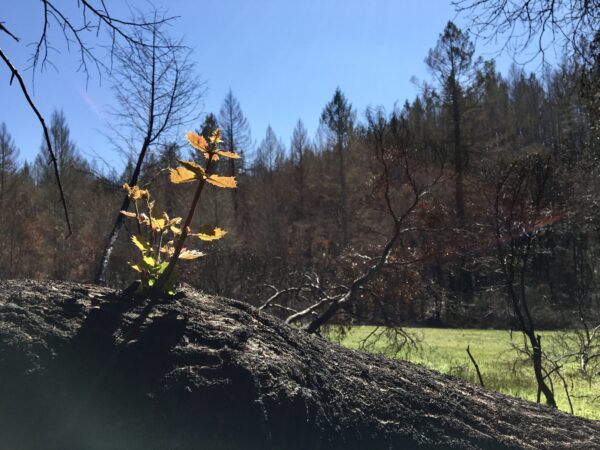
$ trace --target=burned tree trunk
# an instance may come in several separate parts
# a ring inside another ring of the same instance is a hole
[[[600,448],[600,423],[565,414],[534,404],[498,394],[418,366],[345,349],[290,327],[267,314],[236,301],[202,295],[188,288],[173,300],[134,299],[105,288],[64,283],[21,281],[0,282],[0,434],[3,448],[176,449],[284,448],[288,449],[535,448]]]

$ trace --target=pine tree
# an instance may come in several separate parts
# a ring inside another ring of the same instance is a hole
[[[250,128],[247,120],[243,113],[239,102],[230,89],[224,100],[219,113],[218,122],[222,132],[223,145],[225,150],[231,152],[240,154],[242,158],[238,160],[229,160],[229,176],[237,176],[239,172],[243,171],[244,158],[248,153],[251,143],[251,139]],[[232,197],[234,217],[238,207],[237,190],[233,190]]]
[[[346,176],[347,153],[353,133],[355,120],[355,114],[350,104],[340,89],[341,88],[337,88],[332,99],[325,107],[321,115],[321,124],[324,125],[328,135],[328,140],[333,147],[337,162],[338,179],[340,192],[339,193],[338,211],[339,221],[342,233],[341,242],[342,247],[347,244],[349,237],[349,217],[347,201],[348,194]]]
[[[291,160],[294,167],[298,197],[298,216],[301,217],[304,215],[305,206],[306,162],[306,158],[307,154],[310,150],[310,145],[308,135],[303,123],[302,120],[299,119],[293,131],[291,142]]]
[[[14,143],[12,138],[7,129],[5,122],[0,125],[0,210],[5,210],[3,208],[7,190],[7,185],[10,177],[14,174],[17,169],[17,160],[19,152]]]

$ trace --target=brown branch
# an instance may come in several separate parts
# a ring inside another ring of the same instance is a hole
[[[384,246],[381,253],[374,264],[369,267],[365,272],[353,280],[346,292],[334,299],[323,313],[309,323],[305,330],[310,333],[315,333],[323,325],[333,318],[343,305],[351,302],[359,290],[373,278],[387,263],[390,255],[397,242],[401,241],[402,231],[402,225],[417,207],[422,196],[426,194],[426,189],[420,189],[411,173],[407,153],[403,152],[406,180],[412,191],[413,198],[410,204],[401,215],[397,214],[392,204],[390,193],[391,189],[389,168],[386,158],[386,152],[383,143],[383,129],[376,137],[376,143],[378,158],[383,170],[384,192],[384,197],[387,210],[394,223],[393,233]],[[311,312],[315,309],[314,305],[305,311]],[[328,299],[322,300],[319,304],[328,303]]]
[[[468,345],[466,349],[466,351],[476,371],[479,380],[480,386],[485,387],[483,379],[481,374],[480,369],[475,359],[471,353],[470,350],[470,346]]]
[[[67,239],[72,233],[72,228],[62,185],[57,160],[53,150],[48,128],[43,117],[30,96],[23,80],[20,74],[12,64],[10,60],[0,48],[0,57],[5,63],[11,72],[11,76],[10,85],[15,78],[16,78],[27,101],[33,111],[37,117],[43,129],[44,134],[44,138],[48,147],[49,158],[52,163],[61,201],[68,230],[66,237]]]
[[[286,323],[296,322],[321,310],[316,317],[305,326],[305,331],[312,333],[318,332],[321,326],[326,324],[347,304],[351,303],[365,287],[389,262],[390,255],[397,244],[402,242],[402,237],[409,228],[402,227],[417,207],[422,197],[427,194],[429,188],[438,182],[443,172],[430,184],[423,186],[419,186],[413,174],[408,152],[402,145],[401,150],[401,157],[406,184],[411,192],[412,199],[409,205],[400,213],[395,210],[391,196],[391,177],[389,164],[390,154],[384,143],[384,138],[387,126],[381,115],[374,116],[369,112],[367,116],[370,124],[378,161],[381,165],[382,171],[381,177],[384,189],[383,195],[386,211],[393,222],[393,230],[384,245],[379,255],[373,259],[373,263],[351,282],[349,286],[343,288],[342,292],[332,295],[328,295],[321,290],[314,304],[288,317]]]

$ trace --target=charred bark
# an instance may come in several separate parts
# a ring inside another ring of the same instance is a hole
[[[532,448],[600,448],[600,423],[575,417],[535,404],[498,394],[412,364],[349,350],[293,328],[248,305],[232,300],[210,297],[185,288],[175,300],[135,299],[106,288],[54,282],[6,281],[0,283],[0,430],[2,448],[37,449],[79,448],[94,449],[221,449],[254,448],[299,449]]]

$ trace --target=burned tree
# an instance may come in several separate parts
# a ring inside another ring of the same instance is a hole
[[[112,130],[120,139],[120,144],[126,146],[126,150],[130,155],[138,147],[136,163],[128,183],[131,187],[137,185],[145,158],[149,151],[169,137],[171,131],[195,120],[197,116],[195,111],[202,94],[201,85],[193,73],[193,66],[189,59],[190,50],[180,42],[174,40],[169,36],[159,13],[155,12],[150,24],[135,30],[135,41],[145,45],[134,45],[128,43],[114,47],[115,68],[113,70],[114,81],[113,86],[119,107],[113,111],[117,125]],[[96,279],[97,283],[105,283],[112,251],[125,217],[117,212],[114,224],[107,239],[99,266]],[[119,210],[126,211],[130,208],[130,199],[126,195]]]
[[[69,52],[72,48],[78,55],[79,68],[89,80],[91,70],[95,69],[99,76],[108,66],[90,43],[90,39],[96,40],[101,31],[106,31],[110,41],[109,51],[111,60],[115,46],[123,42],[134,46],[147,44],[137,39],[137,33],[142,27],[155,26],[168,22],[171,18],[165,17],[153,22],[149,21],[124,20],[110,13],[104,0],[96,2],[92,0],[83,0],[76,2],[76,12],[74,13],[50,0],[42,0],[42,25],[37,39],[33,44],[34,51],[31,57],[32,73],[35,77],[36,71],[42,71],[49,65],[53,66],[48,50],[52,49],[50,30],[52,24],[56,24]],[[49,160],[52,166],[58,189],[69,236],[72,232],[71,221],[63,188],[57,160],[52,145],[50,134],[44,117],[30,95],[30,89],[24,81],[21,71],[13,63],[9,55],[0,48],[0,58],[10,73],[9,85],[16,79],[26,101],[42,127]],[[15,41],[20,42],[19,33],[4,21],[0,21],[0,31]]]
[[[600,445],[600,423],[506,396],[408,362],[393,360],[346,349],[288,326],[242,302],[204,295],[185,288],[174,302],[139,297],[137,301],[108,288],[70,283],[19,281],[0,281],[0,431],[5,448],[63,449],[67,448],[190,449],[380,449],[597,449]]]
[[[224,149],[230,152],[239,153],[242,157],[239,161],[229,160],[229,176],[237,176],[243,170],[244,158],[250,150],[251,140],[250,126],[241,108],[240,102],[233,94],[231,88],[225,98],[219,112],[218,122],[223,134],[223,141]],[[231,191],[234,217],[238,209],[238,202],[237,191]]]
[[[411,255],[402,253],[402,242],[415,230],[410,225],[411,217],[432,185],[436,183],[439,177],[425,182],[417,180],[414,156],[401,133],[391,128],[401,125],[401,121],[393,120],[387,117],[382,109],[368,111],[366,116],[368,125],[366,132],[370,153],[376,162],[376,175],[372,185],[373,195],[382,200],[382,207],[389,230],[384,234],[386,238],[375,255],[368,256],[357,253],[356,257],[361,260],[361,264],[353,263],[354,267],[363,267],[363,271],[354,270],[347,283],[342,280],[333,280],[329,277],[324,277],[313,271],[303,275],[296,286],[280,289],[269,285],[272,295],[262,304],[261,309],[273,308],[286,313],[285,321],[289,324],[299,325],[310,333],[318,333],[323,326],[333,323],[342,314],[351,312],[354,307],[369,298],[374,299],[374,308],[380,308],[383,317],[387,316],[385,306],[371,284],[388,269],[396,270],[400,267],[410,265]],[[391,320],[386,324],[392,326],[392,331],[399,332],[408,343],[412,339],[393,324]]]
[[[351,104],[339,88],[337,88],[332,99],[325,107],[321,115],[321,124],[325,127],[329,144],[333,149],[337,160],[336,162],[337,166],[339,189],[338,212],[338,221],[342,232],[341,243],[342,248],[347,244],[349,237],[349,232],[348,228],[350,217],[348,211],[348,200],[346,167],[348,164],[347,155],[355,124],[355,113]]]
[[[510,307],[516,321],[516,325],[526,338],[523,351],[530,357],[532,364],[539,393],[543,393],[549,406],[557,408],[553,390],[546,384],[550,373],[544,368],[545,357],[542,347],[541,336],[537,334],[536,323],[528,301],[527,278],[536,245],[538,232],[545,216],[548,212],[546,194],[547,185],[551,170],[548,157],[540,154],[535,154],[512,162],[502,173],[496,187],[493,224],[495,232],[498,264],[501,271]]]
[[[570,57],[581,58],[587,63],[594,63],[588,57],[588,46],[600,28],[600,2],[596,0],[529,0],[521,1],[509,0],[454,0],[453,3],[459,13],[463,13],[471,22],[475,31],[490,42],[501,38],[505,39],[504,49],[508,47],[517,55],[533,45],[542,56],[550,45],[559,45]]]
[[[453,22],[448,22],[435,47],[430,50],[425,62],[438,81],[443,93],[443,103],[448,112],[452,126],[452,133],[451,137],[455,178],[455,200],[456,222],[459,229],[464,230],[466,225],[465,186],[465,177],[467,169],[468,155],[465,143],[463,122],[466,108],[466,85],[473,71],[473,58],[475,47],[468,34],[459,29]],[[458,282],[457,290],[460,296],[473,293],[473,285],[472,274],[465,268],[466,264],[465,258],[461,257],[458,262],[457,274]]]

